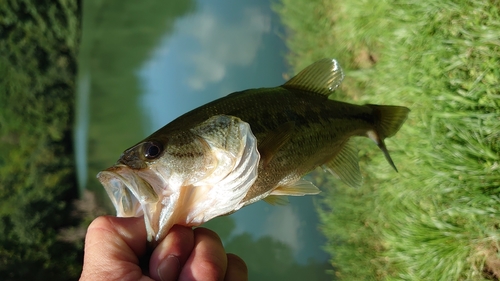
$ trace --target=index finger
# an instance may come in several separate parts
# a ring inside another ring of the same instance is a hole
[[[149,266],[151,277],[157,280],[169,281],[172,280],[177,280],[180,272],[186,261],[189,257],[192,251],[194,244],[194,231],[189,227],[174,225],[169,231],[167,235],[164,239],[155,249],[152,254]]]
[[[183,268],[180,275],[179,280],[183,281],[190,280],[220,281],[224,280],[227,264],[227,257],[221,241],[218,235],[214,231],[201,227],[194,230],[194,247],[189,258]]]

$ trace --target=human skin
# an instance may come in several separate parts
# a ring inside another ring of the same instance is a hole
[[[80,281],[101,280],[125,280],[134,281],[159,280],[163,281],[178,280],[186,281],[191,280],[248,280],[248,273],[246,265],[242,259],[233,254],[226,254],[220,239],[216,233],[208,229],[200,227],[195,229],[187,227],[176,225],[171,229],[165,238],[152,252],[148,261],[147,236],[143,218],[121,218],[109,216],[95,218],[88,228],[85,241],[85,250],[83,270]]]

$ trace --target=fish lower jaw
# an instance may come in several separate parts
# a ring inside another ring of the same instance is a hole
[[[213,187],[205,186],[206,187],[190,185],[181,187],[179,192],[163,199],[155,204],[147,204],[143,205],[146,227],[148,235],[148,240],[152,243],[156,243],[162,240],[174,224],[191,227],[198,226],[213,218],[233,212],[243,207],[243,204],[237,201],[225,206],[221,206],[213,192],[210,192]]]

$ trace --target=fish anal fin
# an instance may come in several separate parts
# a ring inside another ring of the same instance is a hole
[[[287,196],[271,195],[270,195],[263,199],[266,203],[273,205],[282,205],[280,206],[287,205],[289,202]]]
[[[335,175],[348,185],[353,187],[357,187],[361,186],[362,182],[362,178],[359,167],[358,155],[358,151],[355,146],[351,139],[344,144],[342,148],[336,156],[331,160],[328,163],[324,164],[324,168],[330,172]]]
[[[302,179],[291,185],[289,185],[279,186],[273,190],[270,194],[270,195],[287,196],[296,196],[313,195],[317,194],[321,192],[315,185],[308,181]]]
[[[284,84],[283,87],[289,89],[295,89],[318,93],[323,95],[328,96],[340,85],[344,77],[343,71],[338,63],[335,59],[322,59],[310,65],[296,75]]]
[[[258,148],[261,158],[262,164],[263,162],[264,167],[268,165],[278,150],[289,140],[293,133],[295,127],[295,123],[291,121],[283,124],[279,126],[276,130],[269,132],[258,146]]]

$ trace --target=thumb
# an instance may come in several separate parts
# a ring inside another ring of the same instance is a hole
[[[89,226],[86,235],[85,244],[85,250],[83,270],[80,280],[122,280],[125,276],[131,280],[138,280],[142,278],[142,273],[139,263],[139,257],[145,254],[147,237],[143,218],[121,218],[110,216],[104,216],[96,218]]]

